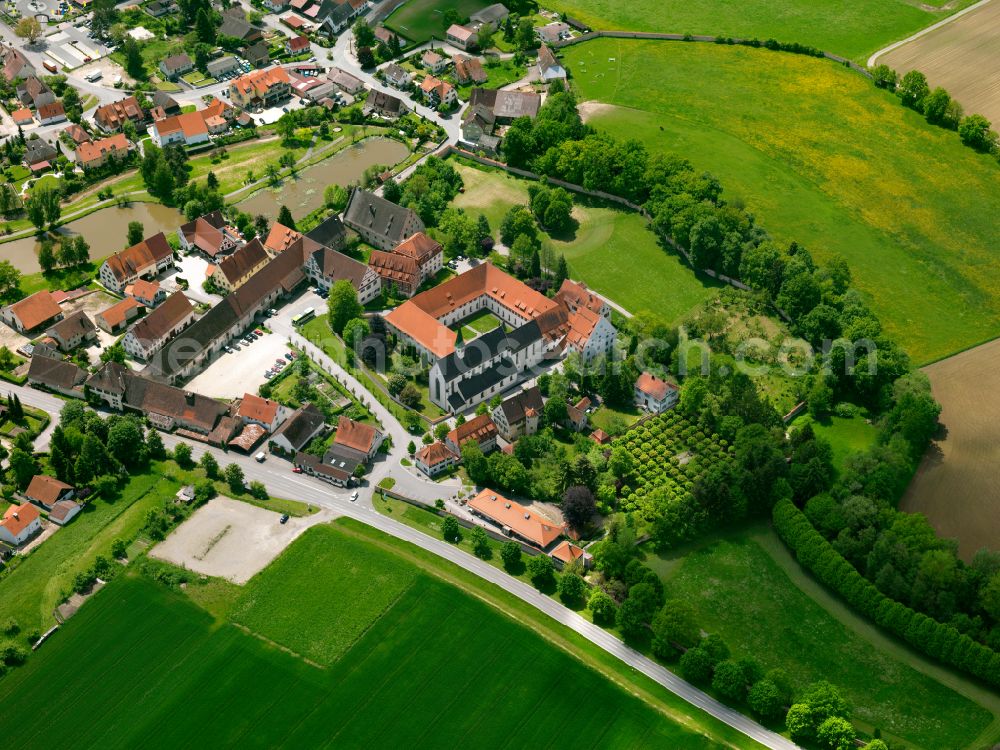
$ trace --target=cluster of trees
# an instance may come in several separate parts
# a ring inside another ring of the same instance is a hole
[[[897,72],[884,63],[871,69],[872,79],[875,86],[895,93],[903,105],[922,114],[929,123],[951,130],[957,131],[963,144],[978,151],[1000,155],[997,133],[991,129],[991,122],[981,114],[965,115],[961,104],[952,98],[943,87],[930,88],[926,76],[920,71],[912,70],[900,77]]]
[[[173,144],[161,149],[155,143],[148,142],[144,145],[143,157],[138,168],[148,192],[168,205],[183,205],[183,200],[178,202],[177,197],[186,197],[174,195],[178,188],[182,188],[188,183],[188,173],[187,156],[183,146]]]
[[[954,624],[942,623],[884,595],[873,583],[868,580],[814,527],[807,516],[789,500],[781,500],[774,506],[773,517],[775,528],[784,541],[794,551],[799,562],[813,572],[819,580],[839,593],[856,610],[929,656],[951,665],[995,686],[1000,686],[1000,654],[975,640],[955,626],[965,621],[960,619]]]
[[[70,268],[87,264],[90,260],[90,246],[81,234],[74,237],[68,236],[62,237],[57,252],[53,240],[48,235],[42,238],[38,255],[38,262],[43,272],[48,273],[58,266]]]
[[[539,225],[549,233],[561,233],[570,230],[574,224],[572,216],[573,200],[571,194],[565,189],[558,187],[550,187],[546,185],[532,184],[529,188],[530,201],[529,206]]]
[[[399,205],[409,208],[417,213],[426,226],[431,227],[437,226],[439,221],[449,204],[463,187],[462,178],[450,164],[434,156],[425,160],[401,186],[391,179],[384,184],[383,195],[386,199]]]
[[[402,53],[402,46],[399,38],[394,32],[386,43],[376,38],[374,31],[364,18],[360,18],[354,23],[353,30],[356,44],[359,50],[359,60],[361,55],[361,49],[366,49],[374,62],[372,64],[378,64],[399,57]],[[366,66],[362,63],[362,67],[372,67]]]
[[[77,89],[73,86],[69,84],[65,75],[59,74],[44,77],[44,81],[52,90],[55,95],[61,99],[67,119],[76,123],[80,122],[82,115],[82,103]]]
[[[34,226],[41,232],[56,225],[61,217],[61,192],[55,187],[41,186],[33,190],[25,203],[25,208],[29,219]]]
[[[438,223],[437,236],[443,247],[445,255],[450,258],[462,255],[470,257],[487,257],[492,250],[494,245],[492,230],[485,215],[480,214],[477,218],[466,213],[464,209],[448,208],[442,213]]]

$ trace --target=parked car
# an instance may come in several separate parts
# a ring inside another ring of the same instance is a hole
[[[298,474],[302,473],[302,468],[298,466],[293,466],[293,473],[297,473]]]
[[[291,361],[293,360],[293,356],[291,352],[284,354],[285,358],[289,361]]]
[[[263,336],[264,335],[264,331],[260,329],[256,329],[255,328],[254,333],[259,336]]]
[[[289,515],[288,514],[284,514],[279,518],[279,523],[283,525],[287,523],[289,519]]]
[[[266,459],[266,454],[262,451],[256,454],[254,458],[259,463],[263,463]]]
[[[353,502],[358,500],[359,494],[357,490],[355,490],[351,495],[351,501]]]

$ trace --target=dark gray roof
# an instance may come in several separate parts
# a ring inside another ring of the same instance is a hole
[[[28,377],[29,381],[55,388],[70,389],[84,382],[88,378],[85,370],[70,362],[47,356],[36,351],[32,358],[29,366]]]
[[[477,12],[471,15],[470,20],[475,23],[494,23],[503,19],[509,15],[508,9],[502,4],[497,3],[488,6]]]
[[[316,407],[310,403],[306,403],[293,413],[282,425],[274,436],[283,435],[295,451],[301,450],[324,424],[325,420],[323,413]]]
[[[352,193],[344,214],[345,223],[353,227],[361,227],[388,238],[395,246],[404,240],[405,225],[411,217],[416,219],[419,230],[423,231],[423,224],[410,209],[405,208],[367,191],[357,188]]]
[[[440,360],[438,365],[446,382],[452,381],[494,357],[516,353],[542,339],[542,331],[533,319],[507,334],[501,325],[466,344]]]
[[[256,64],[260,62],[267,62],[269,59],[269,50],[267,45],[264,41],[260,41],[246,49],[245,54],[246,59],[252,64]]]
[[[224,15],[222,24],[219,29],[218,35],[234,37],[240,39],[245,39],[255,34],[259,35],[260,31],[245,21],[232,15]]]
[[[324,463],[337,468],[350,474],[354,471],[357,466],[363,463],[367,460],[367,455],[351,447],[336,443],[332,443],[324,455],[323,462]]]
[[[238,66],[235,57],[228,55],[208,62],[206,68],[210,74],[219,73],[223,73]]]
[[[503,412],[508,424],[514,424],[524,419],[526,411],[530,408],[540,413],[544,406],[538,386],[533,386],[507,399],[501,403],[500,407]]]
[[[512,360],[503,357],[498,366],[487,369],[482,372],[459,381],[457,387],[457,392],[464,400],[463,405],[490,388],[500,384],[503,380],[514,372],[515,365]]]
[[[335,27],[340,25],[352,17],[355,11],[349,2],[336,3],[334,0],[323,0],[321,7],[316,16],[316,19],[320,24],[327,23]]]
[[[154,106],[162,107],[168,115],[175,110],[179,113],[180,106],[170,95],[163,91],[158,90],[152,93],[152,101]]]
[[[82,309],[67,317],[51,326],[48,330],[51,334],[65,340],[69,340],[78,335],[85,335],[89,333],[96,333],[96,328],[94,324]]]
[[[295,457],[294,462],[295,465],[304,467],[316,473],[332,477],[343,482],[347,482],[353,474],[354,467],[356,464],[348,469],[348,464],[345,463],[343,467],[338,464],[333,464],[327,463],[326,458],[321,459],[311,454],[302,452],[298,452]]]
[[[333,215],[322,222],[314,228],[305,234],[306,237],[328,248],[338,249],[346,243],[346,230],[342,221],[338,215]]]
[[[404,106],[401,99],[385,92],[377,90],[372,90],[367,100],[365,109],[394,114],[400,114],[404,111]]]

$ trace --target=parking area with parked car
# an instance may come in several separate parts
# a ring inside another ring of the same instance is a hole
[[[291,363],[292,352],[285,337],[266,330],[266,318],[263,324],[249,329],[228,344],[228,350],[202,372],[192,379],[188,385],[191,390],[211,397],[230,398],[241,396],[247,392],[256,393],[260,385],[266,382]]]

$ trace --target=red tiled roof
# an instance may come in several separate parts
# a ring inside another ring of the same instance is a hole
[[[278,402],[251,394],[246,392],[237,412],[237,416],[247,419],[258,421],[269,425],[273,423],[277,415],[280,406]]]
[[[109,152],[117,156],[120,152],[127,154],[129,147],[128,141],[124,134],[119,133],[110,137],[101,139],[95,142],[85,142],[78,145],[76,150],[77,160],[82,164],[87,164],[100,158]]]
[[[477,416],[452,430],[448,433],[447,438],[451,443],[461,448],[464,443],[473,440],[478,444],[495,437],[498,432],[495,424],[489,414],[483,414]]]
[[[544,548],[557,539],[565,532],[565,528],[560,526],[517,503],[508,499],[489,489],[484,489],[468,503],[468,507],[491,519],[500,525],[510,529],[518,535]]]
[[[129,311],[142,306],[133,297],[128,297],[99,313],[97,317],[102,318],[109,327],[113,329],[122,323],[127,319]]]
[[[457,456],[442,442],[438,441],[428,445],[424,446],[415,454],[415,458],[421,463],[429,467],[432,467],[450,460],[454,460]]]
[[[667,382],[648,372],[643,372],[637,379],[635,385],[637,389],[658,401],[665,399],[669,391],[673,390],[677,390],[677,386]]]
[[[352,420],[345,416],[339,416],[337,431],[334,439],[334,443],[340,444],[366,454],[370,452],[376,438],[377,431],[372,426]]]
[[[14,303],[10,306],[11,310],[21,322],[24,329],[31,330],[47,322],[61,313],[61,308],[55,301],[51,293],[43,290],[35,293],[24,299]]]
[[[52,506],[59,498],[60,495],[66,490],[73,490],[72,486],[61,481],[51,476],[39,474],[34,476],[25,492],[25,496],[30,500],[37,501],[47,508]]]
[[[550,553],[551,556],[565,563],[569,563],[575,560],[585,557],[586,553],[583,549],[564,540]]]
[[[406,239],[393,249],[393,253],[414,259],[421,266],[425,265],[431,258],[442,252],[442,246],[423,232],[417,232]]]
[[[11,116],[16,124],[22,124],[31,123],[33,118],[32,111],[28,108],[21,108],[11,113]]]
[[[399,284],[404,284],[414,289],[420,284],[420,267],[415,259],[393,253],[376,250],[372,250],[369,259],[369,266],[384,279]]]
[[[302,237],[301,233],[287,227],[277,222],[272,225],[264,244],[267,249],[276,254],[284,251],[296,241]]]
[[[173,251],[166,239],[164,233],[160,232],[127,249],[109,257],[106,262],[117,280],[122,281],[144,269],[153,265],[172,255]]]
[[[309,47],[310,45],[310,41],[308,37],[304,35],[297,35],[299,36],[292,37],[286,41],[286,45],[292,53],[300,51]]]
[[[126,289],[126,293],[132,297],[153,300],[160,289],[160,285],[158,281],[152,281],[144,279],[138,279]]]
[[[11,505],[4,513],[3,520],[0,524],[11,534],[16,537],[33,522],[40,517],[40,511],[28,502],[19,506]]]

